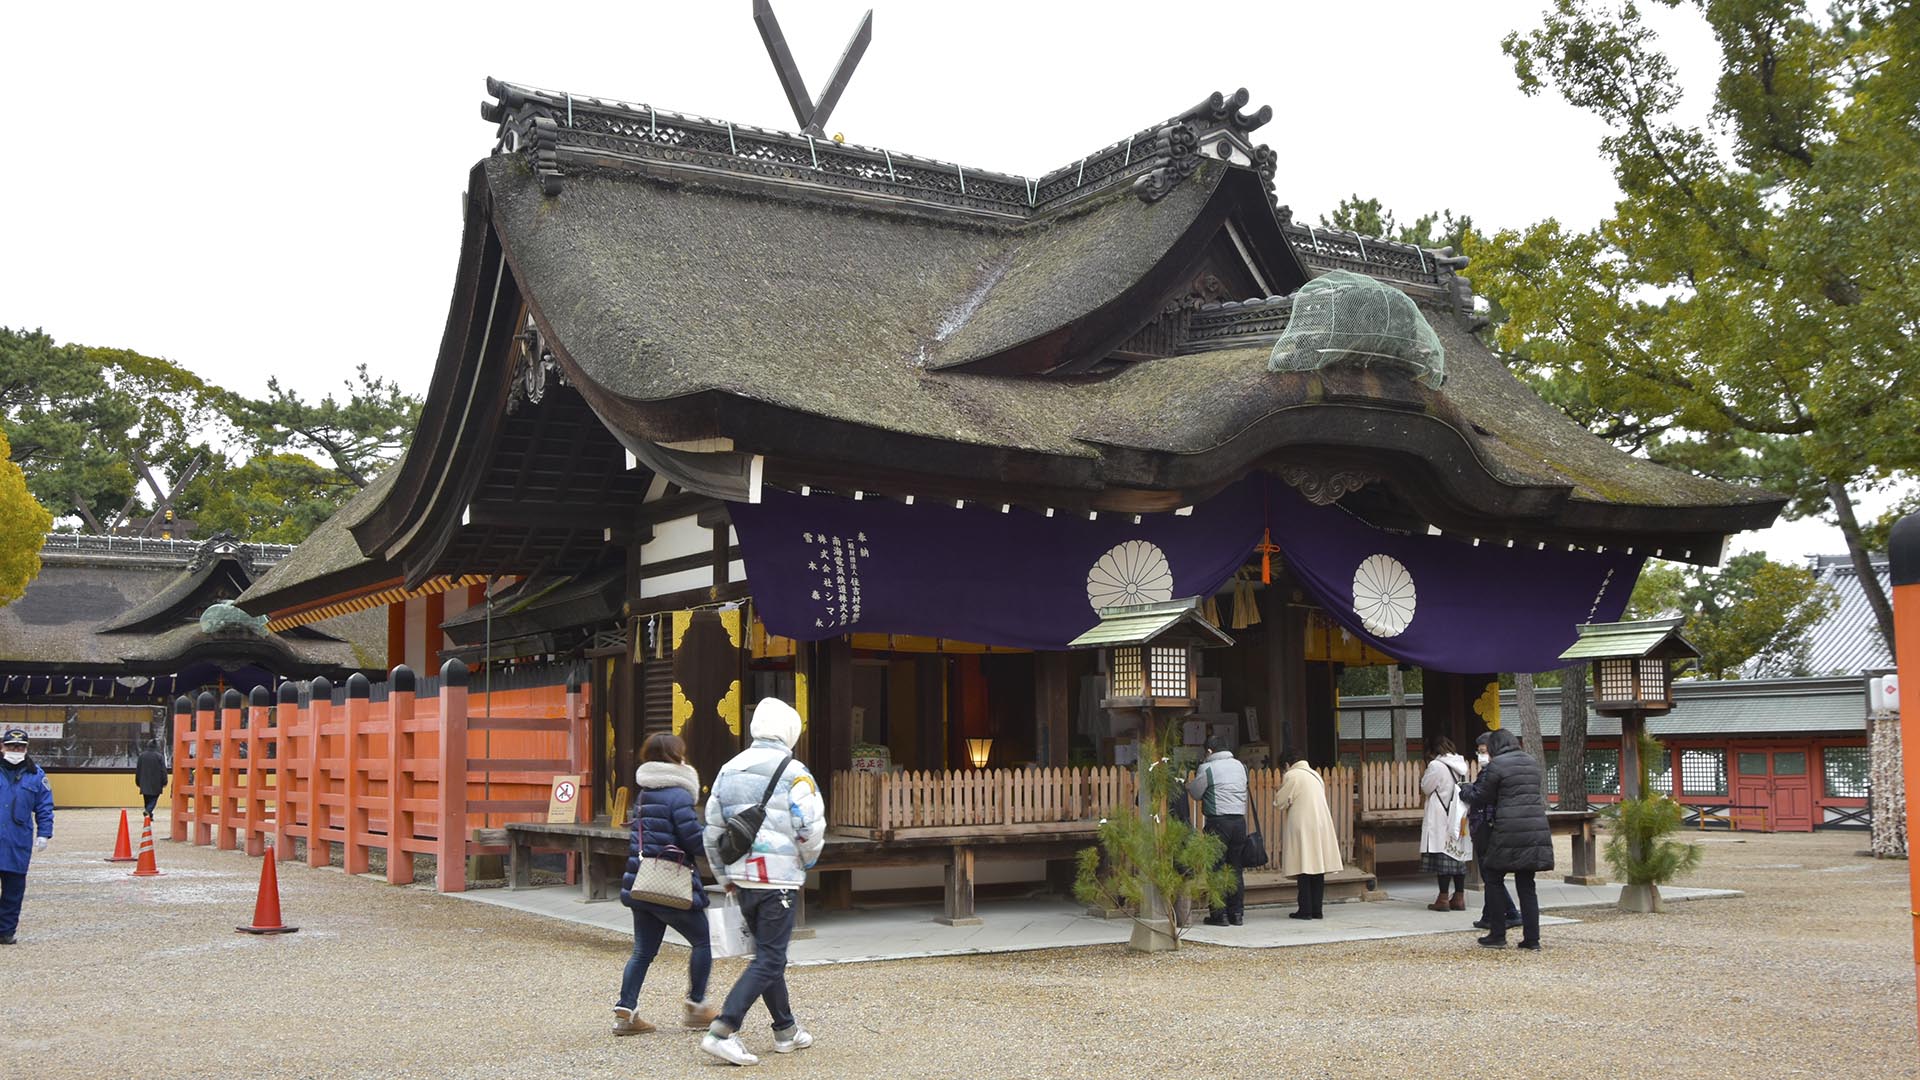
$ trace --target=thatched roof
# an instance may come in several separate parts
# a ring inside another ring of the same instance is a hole
[[[384,663],[385,637],[363,624],[334,623],[283,634],[203,633],[198,620],[207,607],[218,600],[233,600],[254,572],[251,550],[239,545],[209,543],[188,559],[164,554],[102,556],[51,548],[43,554],[43,569],[19,600],[0,608],[0,671],[102,675],[121,673],[170,673],[198,663],[231,670],[250,665],[288,676],[381,668]]]

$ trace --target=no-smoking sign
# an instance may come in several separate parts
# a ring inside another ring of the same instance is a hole
[[[575,823],[578,819],[578,796],[581,777],[577,775],[554,776],[549,806],[549,823]]]

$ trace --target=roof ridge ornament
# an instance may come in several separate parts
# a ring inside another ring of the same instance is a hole
[[[1252,143],[1250,133],[1267,123],[1274,113],[1270,105],[1249,113],[1242,110],[1251,97],[1244,86],[1230,96],[1218,91],[1157,130],[1162,165],[1134,180],[1133,191],[1145,202],[1156,202],[1196,171],[1204,155],[1252,169],[1261,177],[1270,202],[1275,203],[1274,178],[1277,168],[1277,154],[1266,146]],[[1129,162],[1132,156],[1131,140],[1126,148]]]
[[[872,34],[872,9],[866,12],[826,85],[817,103],[811,99],[771,6],[770,0],[753,0],[753,18],[768,52],[802,133],[812,136],[825,136],[824,126],[870,42]]]

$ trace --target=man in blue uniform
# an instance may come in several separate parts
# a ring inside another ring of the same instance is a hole
[[[27,731],[15,727],[0,734],[0,945],[14,945],[26,884],[26,877],[32,855],[45,849],[53,834],[53,798],[44,771],[27,755]]]

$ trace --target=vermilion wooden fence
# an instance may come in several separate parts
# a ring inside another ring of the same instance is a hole
[[[472,841],[473,829],[545,817],[553,776],[581,774],[581,804],[592,806],[587,699],[577,680],[560,686],[469,695],[467,669],[457,660],[443,666],[439,694],[417,699],[415,675],[402,665],[391,673],[385,701],[375,702],[364,675],[348,679],[345,703],[336,705],[327,679],[313,680],[309,704],[300,706],[298,686],[283,683],[277,704],[259,687],[248,702],[231,689],[217,703],[212,693],[175,701],[172,839],[261,855],[271,834],[278,860],[293,859],[296,839],[305,840],[308,864],[325,867],[340,844],[347,873],[366,873],[375,847],[385,852],[386,879],[399,885],[414,880],[413,853],[435,855],[437,891],[465,891],[467,855],[490,851]]]

